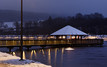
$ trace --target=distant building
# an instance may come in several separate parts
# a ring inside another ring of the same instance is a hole
[[[5,27],[6,25],[7,27],[8,28],[14,28],[15,26],[14,27],[14,22],[3,22]]]

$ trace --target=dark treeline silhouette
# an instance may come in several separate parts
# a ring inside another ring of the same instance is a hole
[[[81,15],[83,14],[80,13],[76,14],[76,16],[70,17],[71,16],[67,17],[58,17],[53,19],[50,15],[49,18],[47,20],[43,21],[35,21],[31,22],[33,21],[25,22],[24,25],[24,34],[27,35],[35,35],[42,34],[47,35],[45,34],[50,34],[63,27],[67,25],[70,25],[89,34],[93,34],[97,35],[96,34],[98,35],[107,34],[107,18],[104,18],[102,14],[98,13],[91,14],[85,15]],[[14,23],[15,27],[16,30],[12,32],[12,29],[11,32],[9,31],[2,32],[1,34],[8,34],[6,33],[11,34],[20,34],[20,25],[16,22]]]

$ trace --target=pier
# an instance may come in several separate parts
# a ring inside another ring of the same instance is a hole
[[[52,46],[60,47],[65,46],[63,47],[67,46],[71,46],[74,47],[76,46],[80,47],[85,46],[102,46],[103,44],[103,39],[101,39],[94,37],[90,37],[90,38],[88,37],[89,35],[71,26],[68,25],[66,26],[61,29],[60,29],[57,31],[49,35],[43,35],[27,36],[23,35],[23,47],[26,47],[29,51],[29,47],[30,48],[34,46],[39,46],[43,48],[47,46],[50,46],[54,47]],[[21,36],[19,35],[12,36],[14,35],[10,36],[0,36],[0,47],[5,47],[9,48],[9,50],[10,52],[12,48],[17,47],[21,48],[21,41],[20,43]]]
[[[39,46],[43,48],[48,46],[52,47],[56,46],[54,47],[65,47],[69,46],[74,47],[82,47],[86,46],[84,47],[91,46],[103,46],[103,39],[86,39],[81,36],[77,36],[76,35],[74,36],[70,36],[68,39],[67,36],[47,36],[49,37],[43,36],[37,36],[25,37],[24,35],[23,40],[23,47],[27,48],[28,51],[31,47],[38,46]],[[0,48],[4,47],[9,49],[9,51],[10,53],[12,48],[13,49],[15,47],[19,47],[17,48],[21,49],[20,41],[20,37],[12,36],[2,36],[0,40]]]
[[[50,40],[52,39],[48,40],[24,40],[23,43],[24,46],[49,46],[60,45],[64,46],[62,45],[102,45],[103,43],[103,39],[85,39],[79,40],[71,39],[73,40],[68,39],[66,40],[62,39],[58,40],[52,40],[54,39]],[[20,40],[0,40],[0,46],[20,46]]]

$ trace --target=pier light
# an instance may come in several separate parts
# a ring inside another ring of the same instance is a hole
[[[15,52],[11,53],[14,55],[12,56],[16,56],[16,53]]]
[[[33,37],[29,37],[29,39],[33,40],[35,38]]]
[[[0,39],[3,39],[3,37],[0,37]]]
[[[27,37],[25,36],[23,36],[23,39],[27,39]]]
[[[42,36],[40,36],[36,39],[41,40],[42,40]]]
[[[61,37],[64,39],[67,37],[65,36]]]
[[[70,37],[73,39],[75,39],[75,36]]]
[[[12,38],[8,36],[6,37],[4,38],[6,39],[10,39]]]
[[[16,36],[18,37],[13,37],[13,39],[18,39],[20,37]]]
[[[97,39],[101,37],[96,36],[88,36],[83,39]]]
[[[55,39],[55,37],[54,36],[50,36],[49,39]]]
[[[63,37],[59,36],[59,40],[60,39]]]

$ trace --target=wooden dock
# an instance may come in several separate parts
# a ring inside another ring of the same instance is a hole
[[[44,46],[42,45],[46,46],[50,46],[59,45],[65,45],[63,46],[68,45],[81,45],[79,46],[84,45],[102,45],[103,43],[103,39],[81,39],[83,40],[79,39],[80,40],[76,39],[56,39],[58,40],[54,39],[49,39],[51,40],[24,40],[23,43],[24,46]],[[0,40],[0,46],[20,46],[20,40]]]
[[[90,46],[103,46],[103,39],[51,39],[47,40],[24,40],[23,43],[23,47],[27,48],[29,51],[29,47],[30,48],[34,46],[39,46],[43,48],[47,46],[51,46],[54,47],[52,46],[59,47],[64,47],[68,46],[77,47]],[[0,48],[5,47],[9,49],[9,52],[11,52],[11,49],[15,48],[13,47],[18,47],[20,50],[20,40],[0,40]]]

